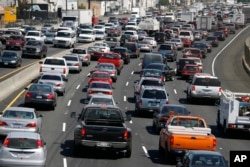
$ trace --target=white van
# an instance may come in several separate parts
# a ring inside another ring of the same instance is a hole
[[[179,38],[182,38],[180,39],[186,38],[187,40],[187,38],[191,40],[193,42],[194,41],[194,37],[192,31],[186,30],[181,30],[179,33]]]
[[[75,31],[63,30],[59,31],[58,31],[54,39],[53,43],[54,47],[62,47],[73,48],[76,42],[76,35]]]

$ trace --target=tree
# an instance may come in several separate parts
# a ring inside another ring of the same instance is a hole
[[[170,4],[169,1],[170,0],[159,0],[160,7],[161,6],[168,6]]]
[[[21,16],[25,13],[23,12],[29,8],[29,0],[17,0],[18,4],[17,12],[17,16]]]

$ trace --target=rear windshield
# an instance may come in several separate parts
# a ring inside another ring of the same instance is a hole
[[[163,83],[157,80],[144,80],[141,85],[154,86],[163,86]]]
[[[166,93],[162,90],[145,90],[143,94],[143,98],[156,99],[166,99]]]
[[[190,34],[190,32],[180,32],[180,35],[189,36]]]
[[[160,48],[158,49],[165,50],[171,50],[171,45],[160,45]]]
[[[179,65],[190,64],[194,64],[194,60],[180,60],[178,63]]]
[[[197,78],[194,83],[194,85],[203,86],[211,86],[220,87],[221,86],[221,82],[217,79],[211,78]]]
[[[69,56],[66,56],[62,57],[66,59],[64,60],[73,61],[78,61],[78,58],[77,57]]]
[[[113,121],[111,120],[115,121],[114,120],[118,121],[122,121],[122,117],[119,110],[115,109],[111,109],[107,108],[108,109],[100,108],[88,108],[86,112],[85,113],[86,122],[93,120],[100,120],[100,123],[102,122],[101,120],[108,120]],[[109,124],[105,125],[108,126],[109,126]]]
[[[73,49],[72,53],[81,54],[86,54],[86,50],[80,49]]]
[[[56,75],[44,75],[40,78],[43,80],[54,80],[61,81],[61,77]]]
[[[9,139],[8,146],[6,147],[10,148],[21,149],[35,149],[39,147],[41,147],[36,143],[39,142],[35,139],[23,138],[9,138],[8,141]]]

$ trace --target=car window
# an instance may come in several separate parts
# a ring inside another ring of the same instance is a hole
[[[143,98],[156,99],[166,99],[166,95],[164,91],[160,90],[150,90],[152,89],[148,90],[146,89],[143,93],[143,97],[142,95]]]
[[[42,75],[41,79],[44,80],[54,80],[61,81],[61,77],[57,75]]]
[[[39,141],[37,139],[21,138],[8,138],[8,143],[7,147],[9,148],[22,149],[35,149],[39,147],[40,147],[40,144],[39,146],[37,142]]]
[[[70,61],[78,61],[78,57],[70,56],[63,56],[64,59]]]
[[[112,99],[110,98],[104,98],[92,97],[90,101],[90,104],[103,104],[110,105],[114,105]]]
[[[188,114],[188,111],[183,107],[169,106],[164,106],[161,111],[161,114],[169,114],[169,112],[174,112],[174,115],[178,115],[179,114],[184,115]]]
[[[194,85],[203,86],[211,86],[220,87],[221,86],[221,82],[217,79],[209,78],[196,78],[194,84]]]
[[[149,80],[143,80],[141,84],[141,85],[154,86],[163,86],[163,83],[158,80],[151,80],[147,79]]]
[[[95,108],[88,108],[86,112],[85,113],[86,122],[88,122],[88,120],[102,119],[107,120],[114,120],[121,121],[122,119],[122,118],[119,111],[115,109],[111,109]],[[109,124],[105,125],[108,126],[108,125]]]
[[[225,166],[225,163],[222,157],[217,155],[201,154],[197,155],[194,155],[193,159],[192,160],[192,165],[199,166],[199,165],[202,166],[202,165],[205,166],[215,166],[213,167],[220,166]]]
[[[29,119],[34,119],[34,113],[30,112],[20,111],[10,110],[6,110],[3,115],[4,118],[14,118]]]
[[[167,50],[171,50],[171,48],[172,50],[171,45],[160,45],[160,48],[158,49]]]
[[[87,50],[81,49],[73,49],[72,53],[83,54],[87,54],[86,51]]]
[[[112,89],[110,85],[109,84],[101,83],[92,83],[90,86],[90,88],[101,88],[108,89]]]

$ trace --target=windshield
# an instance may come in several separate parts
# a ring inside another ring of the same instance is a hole
[[[166,99],[166,93],[162,90],[153,90],[149,89],[151,90],[145,90],[143,94],[143,98],[156,99]]]
[[[41,79],[44,80],[52,80],[61,81],[61,77],[57,75],[42,75]]]
[[[104,35],[104,32],[100,31],[96,31],[96,34],[103,35]]]
[[[77,21],[77,17],[64,17],[63,16],[62,21]]]
[[[5,34],[8,35],[17,34],[16,31],[5,31],[4,35]]]
[[[14,58],[18,55],[14,52],[3,52],[1,56],[1,57],[8,58]]]
[[[81,54],[87,54],[86,51],[87,50],[81,49],[73,49],[72,53]]]
[[[52,34],[46,34],[46,37],[54,37],[55,35],[51,33]]]
[[[29,40],[26,44],[27,45],[37,46],[41,46],[42,44],[42,42],[33,40]]]
[[[10,36],[10,38],[8,39],[13,40],[20,40],[24,39],[20,36]]]
[[[109,83],[93,83],[88,87],[91,88],[95,88],[106,89],[110,89],[111,90],[112,89]]]
[[[28,31],[27,36],[39,36],[40,35],[39,32],[29,32]]]
[[[180,35],[186,36],[190,36],[190,32],[180,32]]]
[[[93,34],[93,31],[81,30],[80,34]]]
[[[70,33],[68,32],[58,32],[57,34],[57,38],[58,37],[70,38]]]

